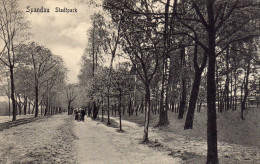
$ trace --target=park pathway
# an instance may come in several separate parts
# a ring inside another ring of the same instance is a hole
[[[149,138],[151,142],[148,144],[139,144],[142,139],[143,128],[134,123],[122,120],[124,133],[117,132],[118,128],[109,127],[98,121],[91,120],[90,118],[86,118],[85,122],[81,122],[75,121],[73,117],[66,114],[62,114],[36,120],[32,122],[27,123],[16,126],[0,131],[0,164],[29,163],[35,163],[40,164],[44,163],[67,164],[154,164],[163,163],[161,164],[198,163],[206,163],[206,141],[189,140],[180,135],[174,134],[174,132],[160,131],[158,129],[150,128],[149,133]],[[259,148],[256,148],[226,143],[219,143],[219,153],[220,163],[231,164],[259,164]],[[113,124],[117,123],[119,118],[111,117]]]
[[[167,164],[178,164],[180,160],[179,158],[174,158],[166,154],[166,152],[161,152],[148,147],[149,146],[140,143],[140,133],[134,133],[137,131],[130,131],[131,126],[123,133],[117,132],[115,128],[109,127],[99,122],[93,121],[89,118],[86,118],[85,122],[79,122],[75,121],[75,134],[78,138],[75,142],[77,151],[77,155],[76,155],[78,163],[83,164],[89,164],[87,163],[96,164],[133,164],[131,163],[140,164],[156,164],[160,163]]]
[[[155,150],[161,153],[170,155],[173,160],[174,158],[174,163],[206,163],[207,145],[206,140],[190,139],[184,137],[184,136],[176,134],[170,131],[161,131],[156,128],[149,128],[149,139],[154,142],[148,145],[144,146],[149,147],[149,151]],[[220,163],[231,164],[260,164],[259,159],[260,161],[260,153],[259,148],[256,147],[233,144],[225,142],[218,142],[219,158]],[[121,134],[122,138],[130,140],[133,145],[139,145],[136,141],[141,140],[143,132],[143,126],[139,126],[138,124],[124,120],[122,120],[123,131],[125,129],[125,133]],[[111,120],[119,124],[119,117],[111,117]],[[154,141],[158,141],[155,144]]]

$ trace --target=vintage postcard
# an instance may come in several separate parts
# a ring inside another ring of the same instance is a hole
[[[260,0],[206,0],[202,1],[188,0],[183,1],[173,0],[6,0],[0,0],[0,164],[66,164],[220,164],[257,164],[260,160],[259,124],[260,114],[260,27]]]

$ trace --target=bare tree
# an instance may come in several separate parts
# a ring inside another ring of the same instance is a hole
[[[68,115],[71,115],[73,113],[72,108],[72,104],[74,101],[77,95],[76,94],[76,88],[75,88],[76,86],[72,84],[69,84],[66,89],[66,99],[68,107]]]
[[[201,1],[190,0],[192,1],[181,1],[180,4],[191,6],[191,13],[186,10],[180,15],[179,20],[186,30],[183,30],[178,33],[188,36],[196,42],[204,51],[207,55],[208,59],[207,72],[207,143],[208,148],[207,155],[207,164],[218,164],[217,134],[216,111],[216,83],[215,79],[216,67],[216,57],[224,52],[229,47],[231,43],[256,36],[260,36],[259,35],[259,28],[255,27],[259,25],[259,2],[254,0],[245,0],[247,1],[238,0],[226,2],[213,0]],[[193,26],[194,23],[198,24],[202,31],[197,28],[198,26]],[[251,30],[254,28],[258,30]],[[183,9],[181,6],[180,10]],[[188,15],[185,16],[186,12]],[[200,34],[197,32],[200,31]]]
[[[0,3],[0,30],[1,34],[0,37],[4,44],[3,48],[0,54],[0,59],[4,65],[8,67],[9,68],[10,76],[11,96],[13,112],[13,119],[11,120],[15,121],[17,113],[16,109],[15,98],[15,92],[14,75],[14,71],[15,65],[17,61],[16,59],[17,57],[17,53],[16,49],[18,45],[22,42],[21,38],[23,38],[23,35],[26,30],[27,26],[26,21],[25,23],[23,17],[22,12],[18,12],[18,1],[16,0],[1,0]]]

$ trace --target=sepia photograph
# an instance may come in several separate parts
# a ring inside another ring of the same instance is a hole
[[[36,0],[0,0],[0,164],[260,164],[260,0]]]

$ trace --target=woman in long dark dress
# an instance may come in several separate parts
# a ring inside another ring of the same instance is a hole
[[[85,111],[84,109],[81,109],[81,115],[82,119],[81,117],[82,121],[84,121]]]
[[[75,116],[75,120],[78,120],[78,112],[80,112],[76,109],[74,110]]]

